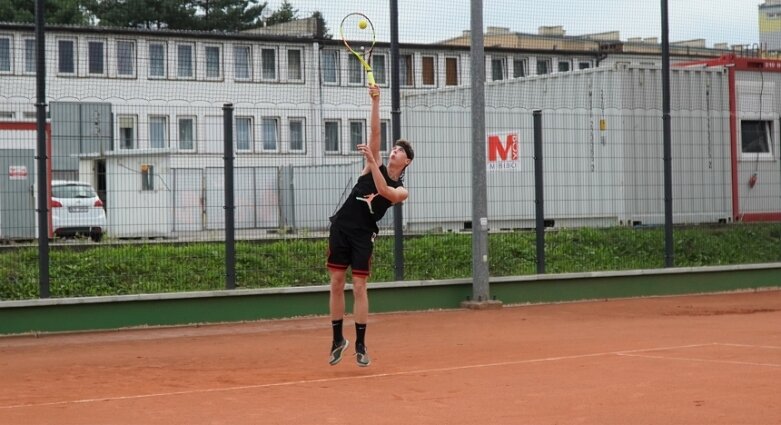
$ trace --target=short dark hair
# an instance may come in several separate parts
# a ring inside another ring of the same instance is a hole
[[[407,157],[410,161],[414,159],[414,151],[411,145],[407,140],[403,139],[398,139],[395,144],[395,146],[399,146],[404,150]]]

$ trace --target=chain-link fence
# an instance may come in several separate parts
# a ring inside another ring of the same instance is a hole
[[[677,266],[779,261],[781,206],[779,115],[781,4],[738,1],[678,2],[669,10],[671,197],[665,194],[662,0],[620,1],[484,2],[485,140],[473,140],[470,2],[401,2],[394,18],[390,2],[372,3],[357,11],[349,1],[295,1],[270,1],[252,26],[239,30],[203,30],[203,26],[183,27],[173,21],[105,27],[106,15],[85,11],[89,19],[80,25],[46,25],[44,50],[37,49],[35,26],[28,22],[0,22],[0,239],[4,240],[0,299],[40,297],[40,240],[46,234],[46,286],[54,297],[218,289],[227,286],[259,287],[325,284],[328,280],[325,264],[329,218],[348,196],[365,163],[356,146],[368,142],[371,126],[367,77],[361,64],[343,45],[338,27],[343,16],[358,11],[371,18],[377,40],[369,60],[380,92],[380,149],[385,160],[398,136],[410,141],[417,154],[403,179],[411,197],[380,220],[372,280],[469,277],[473,223],[473,143],[484,144],[491,276],[536,273],[542,260],[535,250],[535,228],[544,223],[547,272],[565,272],[665,267],[667,257]],[[39,230],[37,185],[41,172],[36,123],[37,58],[45,56],[47,230]],[[542,175],[535,178],[534,111],[541,113]],[[666,200],[675,226],[673,252],[665,252]],[[231,108],[232,151],[225,153],[225,105]],[[351,45],[367,51],[371,39],[358,32]],[[293,13],[280,23],[271,17],[288,5]],[[226,184],[226,165],[233,168],[233,188]],[[226,259],[226,241],[237,240]],[[195,12],[192,19],[203,22],[203,12]]]

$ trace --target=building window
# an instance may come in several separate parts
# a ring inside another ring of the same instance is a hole
[[[75,42],[72,40],[58,40],[58,70],[59,74],[76,74],[75,61]]]
[[[303,72],[302,51],[299,49],[291,49],[287,51],[287,68],[288,72],[287,79],[289,81],[303,81]]]
[[[348,57],[348,84],[357,84],[359,85],[363,83],[363,78],[364,70],[362,65],[358,59],[354,55],[350,54]]]
[[[167,116],[149,116],[149,139],[150,147],[154,149],[168,148],[168,133]]]
[[[558,72],[567,72],[571,70],[572,66],[571,67],[571,62],[568,60],[559,60],[557,64],[558,70]]]
[[[322,65],[322,78],[324,83],[338,84],[339,66],[338,58],[339,52],[336,50],[323,50],[321,55]]]
[[[277,151],[278,143],[278,119],[271,117],[263,117],[261,122],[263,151]]]
[[[304,129],[304,118],[292,118],[289,120],[290,142],[290,150],[300,152],[304,151],[305,130]]]
[[[445,58],[445,86],[457,86],[459,83],[459,63],[458,58],[454,57]]]
[[[350,120],[350,141],[351,151],[357,151],[357,144],[365,144],[365,130],[364,132],[365,122],[362,120]]]
[[[550,73],[551,65],[551,60],[549,59],[538,59],[537,61],[536,70],[536,74],[539,75],[543,75],[548,74]]]
[[[221,47],[219,46],[205,46],[204,50],[206,62],[206,78],[212,80],[218,80],[222,78]]]
[[[36,71],[36,43],[35,39],[24,39],[24,46],[25,67],[24,72],[30,74],[34,74]]]
[[[389,150],[390,130],[390,122],[387,120],[382,120],[380,124],[381,126],[381,130],[380,135],[381,133],[380,150],[383,152],[388,152]]]
[[[399,77],[400,85],[404,87],[414,87],[414,76],[413,55],[409,54],[399,55]]]
[[[105,63],[105,45],[103,41],[88,41],[87,45],[88,51],[88,73],[91,75],[103,75],[105,71],[104,61]]]
[[[155,78],[166,78],[166,49],[164,43],[149,43],[149,76]]]
[[[276,72],[276,50],[272,48],[261,48],[261,54],[262,80],[276,80],[277,77]]]
[[[744,155],[744,157],[757,158],[772,158],[772,153],[771,148],[773,145],[773,125],[772,121],[766,120],[741,120],[741,152],[744,154],[756,154],[754,155]]]
[[[235,121],[236,129],[236,145],[237,151],[250,152],[254,143],[254,139],[252,127],[252,117],[237,117]]]
[[[491,73],[492,81],[504,80],[506,75],[506,58],[491,58]]]
[[[15,116],[15,112],[11,111],[4,111],[0,110],[0,120],[6,121],[7,120],[14,120]]]
[[[0,36],[0,73],[10,73],[12,70],[12,41],[11,37],[5,36]]]
[[[182,117],[178,119],[178,146],[179,150],[191,151],[195,149],[195,117]]]
[[[592,63],[589,61],[579,61],[578,64],[578,68],[579,70],[588,69],[592,67]]]
[[[386,56],[382,54],[373,55],[371,60],[372,68],[375,79],[376,84],[381,85],[387,85],[387,77]]]
[[[325,138],[325,151],[328,153],[338,153],[340,144],[340,122],[337,120],[328,120],[324,122]]]
[[[141,164],[141,183],[142,191],[154,191],[154,166],[149,164]]]
[[[123,77],[135,77],[135,64],[136,60],[135,49],[135,42],[131,41],[117,41],[116,45],[117,63],[117,75]]]
[[[519,78],[527,76],[527,63],[526,59],[522,58],[514,58],[513,61],[513,78]]]
[[[235,80],[251,80],[252,72],[251,46],[234,46],[234,76]]]
[[[137,121],[136,116],[125,116],[119,115],[118,120],[120,149],[135,149],[136,145],[136,123]]]
[[[180,78],[193,78],[194,74],[193,69],[193,46],[189,44],[177,45],[177,76]]]
[[[426,86],[436,86],[436,77],[435,56],[422,56],[421,60],[422,72],[422,84]]]

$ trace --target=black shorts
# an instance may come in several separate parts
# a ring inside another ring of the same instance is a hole
[[[327,257],[327,265],[328,269],[345,270],[351,266],[353,276],[368,277],[371,269],[371,259],[373,251],[373,244],[376,233],[369,231],[357,229],[347,229],[332,224],[330,228],[329,243]]]

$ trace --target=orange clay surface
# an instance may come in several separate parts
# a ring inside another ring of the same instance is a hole
[[[371,315],[366,341],[374,362],[367,368],[358,368],[351,354],[335,367],[327,364],[331,335],[329,318],[322,317],[234,324],[0,338],[0,424],[558,424],[781,424],[781,291],[764,292],[640,299],[510,307],[492,311],[457,310]],[[346,320],[346,336],[353,341],[354,329],[349,316]]]

